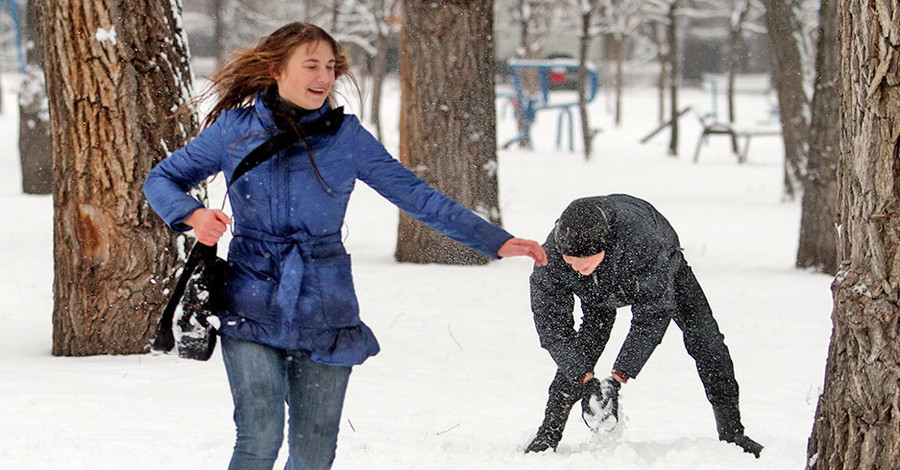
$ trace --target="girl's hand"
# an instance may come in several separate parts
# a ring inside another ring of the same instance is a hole
[[[183,221],[187,225],[192,227],[198,242],[208,246],[215,245],[227,229],[227,225],[231,225],[232,221],[227,214],[220,210],[215,209],[211,210],[202,208],[195,211]]]
[[[546,253],[541,245],[535,241],[531,240],[515,238],[511,238],[504,243],[500,248],[497,253],[501,258],[517,256],[528,256],[532,258],[538,266],[543,266],[547,264],[547,257]]]

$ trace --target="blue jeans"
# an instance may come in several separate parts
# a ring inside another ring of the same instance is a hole
[[[289,456],[285,470],[330,470],[334,458],[341,414],[351,367],[329,366],[313,362],[306,354],[298,351],[287,351],[255,343],[221,337],[224,361],[234,401],[234,419],[237,430],[237,438],[229,470],[271,470],[283,440],[285,409],[286,402],[289,410],[288,429]]]

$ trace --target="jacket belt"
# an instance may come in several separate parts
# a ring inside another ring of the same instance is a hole
[[[314,246],[341,243],[341,233],[339,232],[323,236],[313,236],[305,231],[300,231],[284,236],[277,236],[244,227],[235,231],[234,236],[278,244],[289,244],[290,248],[281,258],[279,269],[281,274],[276,293],[276,300],[279,306],[285,314],[297,312],[306,266],[311,260]]]

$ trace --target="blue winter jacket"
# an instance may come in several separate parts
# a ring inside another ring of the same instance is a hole
[[[329,195],[317,180],[303,144],[297,143],[253,169],[233,183],[229,191],[234,223],[233,238],[229,247],[224,310],[220,314],[222,335],[284,349],[305,351],[317,362],[333,365],[357,365],[380,350],[373,333],[361,320],[351,274],[350,257],[342,244],[341,233],[349,198],[357,179],[363,181],[405,212],[441,233],[489,257],[498,258],[497,251],[512,235],[488,222],[426,184],[394,159],[353,115],[346,115],[337,133],[306,138],[305,143],[314,156],[318,169],[333,192]],[[144,184],[144,193],[152,207],[173,230],[187,231],[184,219],[203,205],[186,192],[208,177],[222,171],[229,182],[236,166],[250,151],[278,132],[271,111],[260,94],[252,108],[227,111],[193,140],[154,167]],[[300,124],[320,117],[329,109],[327,105],[300,120]]]

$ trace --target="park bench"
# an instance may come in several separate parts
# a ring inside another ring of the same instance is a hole
[[[741,128],[732,124],[721,122],[713,122],[704,125],[695,150],[693,161],[695,163],[699,162],[700,151],[707,138],[712,135],[723,135],[731,137],[732,145],[732,151],[737,157],[738,164],[746,163],[751,139],[755,137],[770,136],[781,136],[781,130],[770,128]],[[741,140],[743,140],[743,145],[739,145]]]
[[[755,137],[774,136],[781,136],[781,129],[770,125],[753,127],[739,126],[734,123],[719,121],[718,116],[718,84],[724,81],[726,77],[707,73],[704,77],[704,84],[709,87],[712,107],[709,113],[699,118],[702,128],[694,154],[693,162],[698,163],[701,149],[704,143],[708,142],[709,137],[717,135],[730,137],[732,153],[736,155],[739,164],[746,163],[751,140]],[[740,76],[736,83],[737,92],[766,94],[771,90],[768,75],[764,74],[751,74],[744,76]],[[774,109],[772,118],[777,114],[777,108]]]

